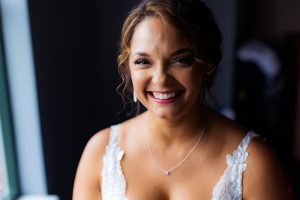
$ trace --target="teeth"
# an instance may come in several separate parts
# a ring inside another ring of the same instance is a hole
[[[163,93],[157,92],[153,92],[153,96],[157,99],[159,99],[164,100],[174,98],[176,96],[176,92]]]

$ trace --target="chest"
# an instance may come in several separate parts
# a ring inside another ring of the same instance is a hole
[[[155,200],[159,199],[164,200],[194,200],[198,199],[207,200],[211,199],[214,188],[222,176],[227,166],[225,159],[221,161],[198,161],[194,159],[189,160],[180,167],[173,171],[170,175],[166,175],[158,169],[158,168],[152,160],[148,158],[144,158],[142,162],[128,156],[124,158],[120,164],[126,180],[126,195],[131,200],[140,199]]]
[[[239,165],[233,165],[232,167],[228,167],[225,160],[217,163],[213,162],[205,162],[206,164],[194,162],[188,163],[174,171],[168,176],[164,174],[156,168],[152,161],[148,159],[140,160],[139,161],[129,156],[124,159],[120,156],[115,160],[110,159],[104,160],[104,167],[102,175],[102,188],[103,200],[133,200],[137,199],[158,200],[177,200],[181,199],[190,200],[194,200],[199,199],[204,200],[214,199],[212,200],[223,199],[219,196],[225,195],[229,196],[228,200],[233,198],[230,197],[233,195],[240,195],[235,191],[241,191],[241,185],[236,184],[240,182],[242,171],[238,173]],[[229,194],[231,190],[233,194]],[[108,161],[113,163],[106,162]]]
[[[128,152],[124,157],[124,151],[117,145],[113,143],[107,147],[107,151],[103,159],[102,173],[100,179],[101,186],[102,200],[130,200],[145,199],[150,200],[154,199],[169,200],[175,200],[179,199],[192,200],[196,199],[207,200],[242,200],[242,176],[247,167],[246,160],[249,154],[245,151],[250,139],[246,138],[234,153],[222,156],[218,159],[202,161],[194,157],[189,158],[194,162],[188,161],[183,165],[175,170],[168,176],[161,172],[149,157],[137,156]],[[198,156],[195,150],[194,156]]]
[[[147,183],[142,184],[132,183],[128,182],[126,193],[126,196],[131,200],[143,199],[152,200],[183,200],[181,199],[190,200],[199,200],[197,199],[205,200],[209,200],[212,198],[213,184],[204,182],[198,181],[198,183],[193,183],[190,181],[186,181],[188,182],[183,182],[179,184],[173,184],[172,186],[166,187],[160,183]]]

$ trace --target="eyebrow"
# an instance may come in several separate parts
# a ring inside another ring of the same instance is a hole
[[[170,55],[172,57],[180,54],[187,53],[192,53],[192,50],[187,48],[183,48],[185,49],[179,49],[174,52]],[[144,52],[139,52],[141,51],[134,53],[133,56],[136,55],[142,56],[149,57],[149,54],[148,54]]]
[[[183,49],[179,49],[172,53],[171,56],[172,57],[180,54],[187,53],[192,53],[194,52],[190,49],[187,48]]]
[[[138,55],[148,57],[150,56],[146,53],[144,52],[137,52],[135,53],[131,56]]]

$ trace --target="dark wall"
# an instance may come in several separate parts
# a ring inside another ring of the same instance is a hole
[[[242,124],[255,130],[265,137],[274,149],[278,156],[284,169],[291,192],[292,199],[299,199],[299,194],[298,189],[300,184],[299,171],[299,162],[294,155],[296,144],[295,139],[298,134],[295,129],[297,123],[296,112],[297,104],[296,93],[298,85],[296,80],[299,80],[298,66],[295,64],[299,53],[297,50],[297,35],[299,35],[300,27],[299,21],[300,17],[299,8],[300,2],[293,0],[284,1],[278,0],[273,1],[271,0],[262,1],[258,0],[244,0],[238,2],[237,33],[237,48],[247,41],[253,39],[257,39],[262,41],[274,50],[279,60],[281,67],[280,73],[273,79],[267,79],[261,72],[254,63],[236,61],[235,78],[235,106],[237,121]],[[251,76],[251,81],[248,80]]]
[[[116,115],[122,109],[121,98],[116,94],[115,89],[119,82],[115,60],[117,52],[121,24],[126,13],[132,6],[135,1],[98,1],[94,0],[85,2],[77,0],[49,1],[29,0],[29,7],[36,73],[40,111],[48,190],[49,194],[58,194],[62,200],[71,200],[73,182],[77,165],[84,147],[89,138],[98,130],[123,120],[125,115]]]

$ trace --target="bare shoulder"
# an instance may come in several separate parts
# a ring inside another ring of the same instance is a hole
[[[263,139],[259,138],[255,138],[251,140],[247,149],[249,155],[247,159],[247,166],[246,170],[243,175],[243,199],[250,200],[287,200],[287,190],[286,181],[282,169],[276,156],[274,152],[270,146]],[[245,134],[249,131],[235,122],[217,113],[213,113],[214,121],[215,132],[219,133],[223,133],[222,135],[218,134],[214,139],[219,142],[219,146],[223,146],[224,153],[233,152],[240,143],[245,136]]]
[[[257,139],[252,139],[248,147],[248,151],[249,155],[247,159],[247,168],[244,174],[243,181],[243,188],[244,198],[249,200],[253,199],[258,200],[262,199],[265,200],[284,200],[288,199],[287,192],[286,181],[284,177],[282,169],[276,156],[274,152],[270,146],[265,141],[260,138],[255,138]]]
[[[101,199],[101,193],[100,189],[101,187],[100,178],[102,167],[102,158],[105,152],[105,148],[109,140],[109,136],[110,128],[105,129],[100,131],[95,134],[88,142],[82,154],[77,170],[74,184],[73,193],[73,200],[88,200]]]
[[[226,154],[227,154],[234,151],[240,143],[245,135],[248,131],[249,130],[241,126],[233,120],[230,119],[214,111],[210,111],[210,118],[213,119],[212,122],[211,129],[213,130],[214,136],[213,140],[218,142],[217,146],[222,146],[224,151],[222,152]]]

